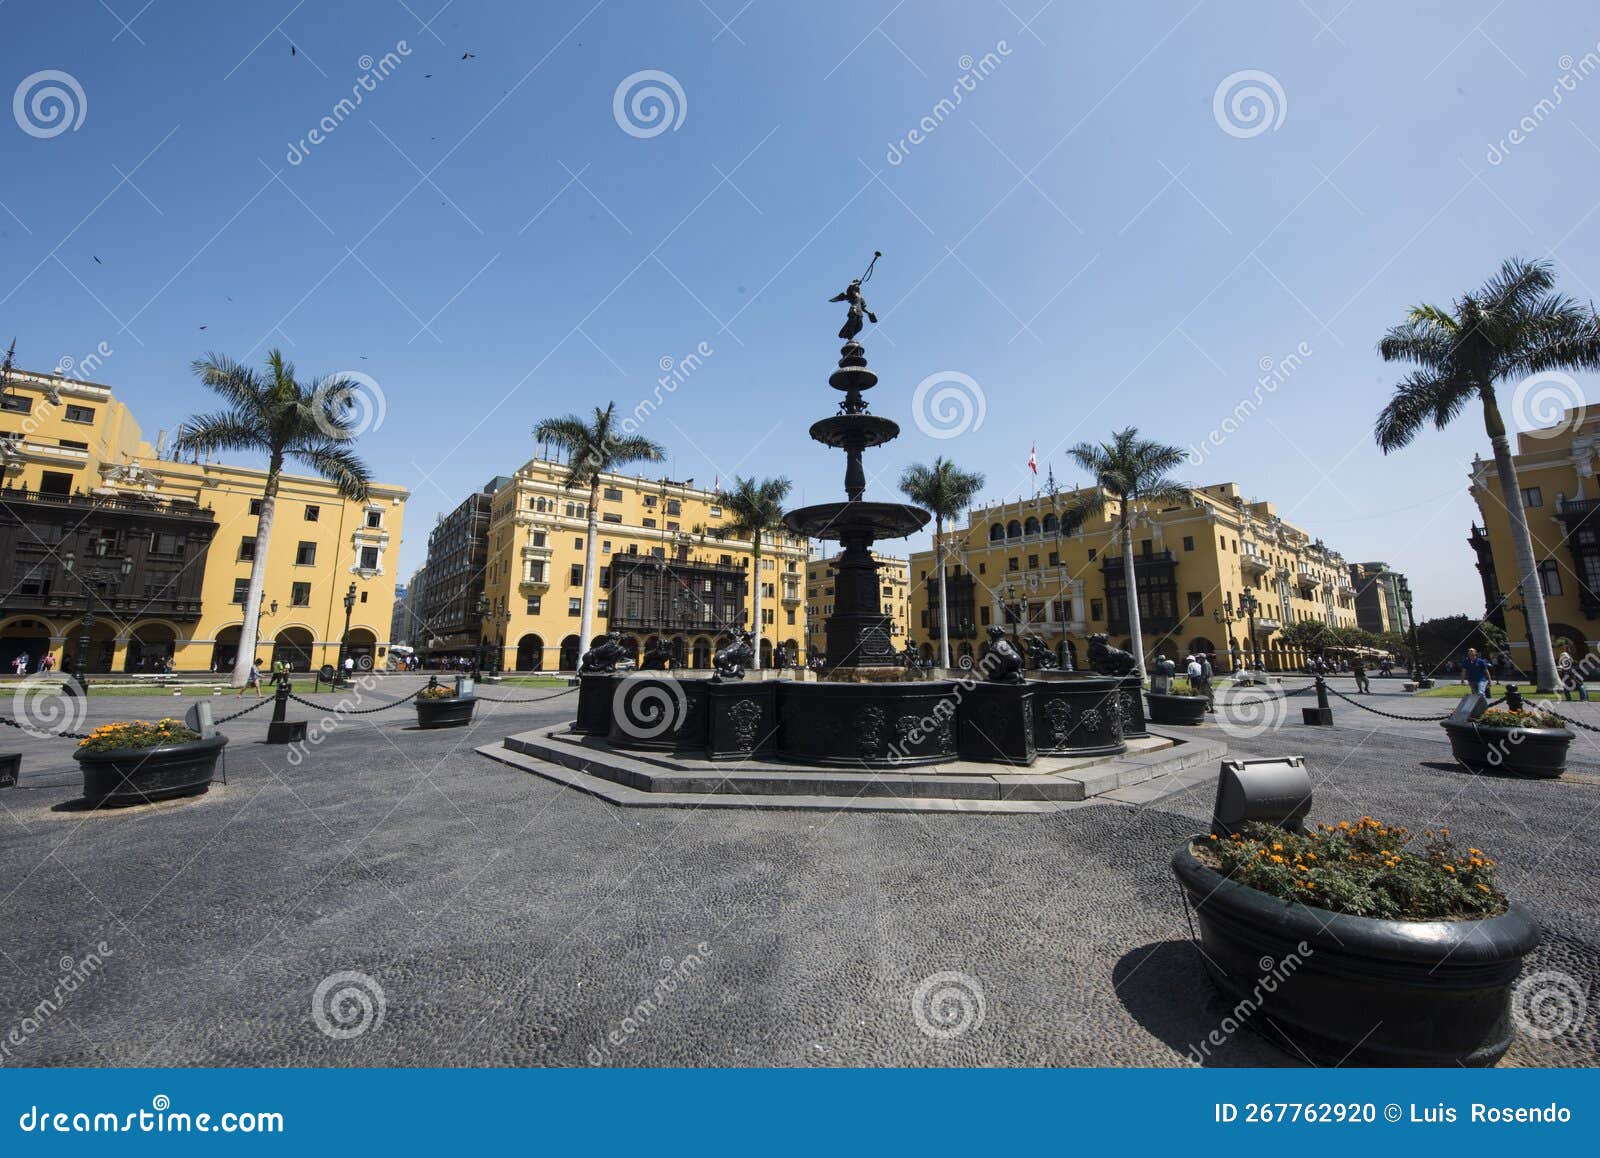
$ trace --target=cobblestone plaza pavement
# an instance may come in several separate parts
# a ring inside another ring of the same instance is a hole
[[[1159,784],[1033,816],[620,808],[476,755],[474,747],[572,715],[573,694],[528,704],[482,704],[471,728],[418,732],[410,706],[347,719],[299,762],[263,741],[269,707],[228,724],[227,779],[203,798],[102,814],[53,811],[79,784],[69,742],[4,734],[0,749],[25,752],[21,786],[1,791],[0,886],[0,1032],[6,1065],[826,1065],[1181,1065],[1226,1014],[1191,943],[1168,857],[1210,817],[1209,783],[1163,795]],[[1316,786],[1313,822],[1371,814],[1418,830],[1441,825],[1499,857],[1507,890],[1546,930],[1525,970],[1560,969],[1590,986],[1600,971],[1600,854],[1590,836],[1600,811],[1600,736],[1580,732],[1567,777],[1553,783],[1471,775],[1456,769],[1437,724],[1388,721],[1336,701],[1333,729],[1302,727],[1295,697],[1291,723],[1246,741],[1203,727],[1238,756],[1306,755]],[[1553,1041],[1521,1034],[1502,1065],[1594,1065],[1598,998],[1581,1026]],[[951,1035],[913,1011],[947,972],[977,979],[965,1030]],[[1205,1058],[1210,1065],[1303,1065],[1246,1029]],[[1403,696],[1396,682],[1374,681],[1373,705],[1408,715],[1442,715],[1454,701]],[[88,722],[177,711],[163,699],[93,697]],[[1600,704],[1555,707],[1600,727]],[[378,699],[414,691],[413,678],[389,677]],[[72,974],[81,974],[53,1012],[38,1008]],[[532,698],[548,689],[487,688],[485,694]],[[328,1013],[342,999],[360,1032]]]

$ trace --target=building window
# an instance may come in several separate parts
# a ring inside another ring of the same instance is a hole
[[[69,496],[72,492],[72,473],[46,471],[42,472],[39,490],[42,494],[58,496]]]
[[[622,523],[623,519],[621,513],[609,512],[602,512],[602,521],[608,523],[618,524]]]
[[[620,501],[623,497],[621,489],[611,486],[606,486],[603,491],[603,497],[605,501]]]
[[[581,598],[569,598],[569,604],[568,611],[569,617],[577,617],[581,616],[582,606]]]
[[[681,502],[676,499],[669,499],[666,505],[666,514],[676,516],[681,514]]]
[[[1195,541],[1193,536],[1184,536],[1182,540],[1182,547],[1185,552],[1191,552],[1195,550]]]
[[[1090,600],[1090,618],[1095,621],[1103,620],[1104,616],[1104,609],[1103,600],[1096,598]]]
[[[366,527],[370,529],[379,529],[382,525],[382,514],[381,510],[370,509],[366,511]]]
[[[570,566],[569,581],[570,585],[581,585],[583,581],[583,568],[581,564],[573,564]]]
[[[1542,495],[1541,488],[1537,486],[1522,488],[1521,492],[1524,508],[1537,508],[1542,506]]]
[[[249,578],[237,578],[234,582],[234,587],[232,601],[234,604],[242,606],[245,602],[248,595],[248,590],[250,582]]]
[[[305,521],[319,521],[320,515],[320,506],[307,504],[304,509],[304,517]]]
[[[300,607],[306,607],[310,605],[311,599],[311,584],[307,582],[294,582],[291,586],[291,606]]]
[[[1224,551],[1228,550],[1228,541],[1226,536],[1219,536],[1219,550]]]
[[[642,525],[647,528],[654,528],[658,525],[656,519],[649,517],[644,517],[642,520]]]
[[[574,550],[582,550],[584,547],[584,541],[582,537],[574,537]]]
[[[1033,570],[1038,568],[1038,555],[1034,554],[1028,555],[1028,569]]]
[[[95,412],[92,408],[79,405],[67,405],[64,414],[65,421],[81,424],[93,424],[95,417]]]
[[[1088,548],[1088,562],[1094,562],[1097,558],[1097,549],[1093,548]]]
[[[1048,554],[1048,566],[1057,566],[1060,562],[1059,553],[1054,551],[1053,551]]]
[[[1563,594],[1559,571],[1559,564],[1554,560],[1545,560],[1538,565],[1538,571],[1544,595],[1549,596],[1559,596]]]
[[[979,608],[980,620],[980,625],[987,626],[991,623],[991,608],[986,605]]]
[[[1008,557],[1008,571],[1015,572],[1019,570],[1019,557]]]
[[[31,399],[24,396],[7,393],[0,396],[0,411],[27,414],[31,413]]]
[[[714,518],[718,518],[722,517],[722,508],[719,506],[712,506],[709,510],[710,517]]]
[[[787,625],[796,625],[796,614],[793,609],[789,609],[786,611],[787,621]]]
[[[541,614],[541,596],[536,595],[527,598],[526,605],[526,614],[535,616]]]
[[[532,535],[532,545],[542,547],[546,545],[546,532],[542,531],[535,531]]]
[[[360,568],[364,570],[376,570],[379,565],[379,548],[372,546],[362,546],[360,550]]]
[[[1186,597],[1188,608],[1188,615],[1192,617],[1203,617],[1205,613],[1203,606],[1203,592],[1187,592]]]
[[[607,617],[609,614],[609,600],[605,598],[601,598],[597,600],[597,614],[602,617]]]
[[[241,537],[238,553],[238,561],[254,561],[256,552],[256,538],[252,536]]]
[[[317,543],[308,541],[300,541],[297,546],[295,562],[297,566],[315,566]]]
[[[669,531],[680,531],[680,523],[678,522],[669,520],[666,525],[666,529]]]
[[[249,509],[250,516],[259,516],[261,512],[263,500],[259,498],[254,498],[250,500]]]

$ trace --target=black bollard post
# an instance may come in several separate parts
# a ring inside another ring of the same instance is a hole
[[[1310,726],[1332,726],[1333,720],[1324,677],[1319,673],[1315,678],[1315,684],[1318,704],[1316,708],[1302,708],[1303,724]]]
[[[275,685],[273,718],[269,724],[267,740],[268,744],[286,744],[294,742],[303,742],[306,738],[307,725],[305,721],[287,721],[286,716],[293,675],[287,669],[274,672],[273,681]]]
[[[1517,686],[1513,684],[1506,684],[1505,689],[1505,707],[1512,711],[1522,711],[1525,705],[1524,699]]]

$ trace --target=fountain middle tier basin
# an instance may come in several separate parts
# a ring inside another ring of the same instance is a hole
[[[880,446],[898,437],[900,430],[898,424],[889,419],[867,414],[842,414],[819,420],[809,428],[810,437],[815,441],[834,448],[851,449],[864,449]]]
[[[863,501],[847,501],[809,506],[785,513],[784,520],[786,528],[796,535],[838,542],[845,537],[868,533],[874,540],[906,537],[922,529],[931,517],[929,512],[905,504]]]

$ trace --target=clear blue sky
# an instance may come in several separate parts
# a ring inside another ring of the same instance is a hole
[[[988,498],[1029,491],[1029,444],[1063,484],[1081,481],[1061,448],[1128,423],[1175,444],[1197,444],[1254,391],[1260,363],[1309,349],[1298,368],[1185,479],[1198,485],[1232,479],[1353,559],[1383,559],[1413,575],[1420,615],[1482,609],[1469,548],[1465,464],[1486,445],[1476,416],[1384,460],[1369,429],[1399,371],[1377,359],[1375,341],[1412,301],[1450,299],[1515,253],[1556,259],[1566,290],[1590,298],[1600,281],[1600,74],[1578,80],[1547,115],[1532,110],[1600,39],[1593,3],[1541,3],[1537,14],[1492,0],[1396,5],[1371,0],[1090,6],[1037,0],[778,4],[776,0],[522,4],[432,0],[225,4],[172,0],[9,0],[2,6],[5,93],[43,69],[69,73],[84,94],[81,124],[0,130],[0,329],[31,369],[111,348],[94,377],[119,389],[151,434],[209,403],[186,368],[207,349],[254,361],[278,344],[307,372],[361,371],[380,384],[387,412],[360,445],[381,479],[412,487],[401,573],[420,563],[434,515],[531,456],[533,422],[614,398],[626,410],[653,393],[662,359],[713,350],[645,425],[671,452],[673,477],[788,474],[799,502],[841,498],[841,456],[808,442],[807,425],[831,411],[840,308],[825,301],[883,249],[868,295],[883,324],[864,335],[881,384],[871,402],[907,432],[868,461],[882,499],[905,463],[945,453],[989,475]],[[915,385],[946,370],[969,376],[983,393],[982,426],[936,440],[911,421]],[[684,95],[673,128],[623,130],[613,111],[619,83],[644,69],[670,74]],[[1248,69],[1268,74],[1269,128],[1213,103],[1223,79]],[[346,116],[333,110],[385,52],[399,61]],[[1529,115],[1538,125],[1492,164],[1489,150]],[[338,126],[291,164],[287,155],[328,115]]]

